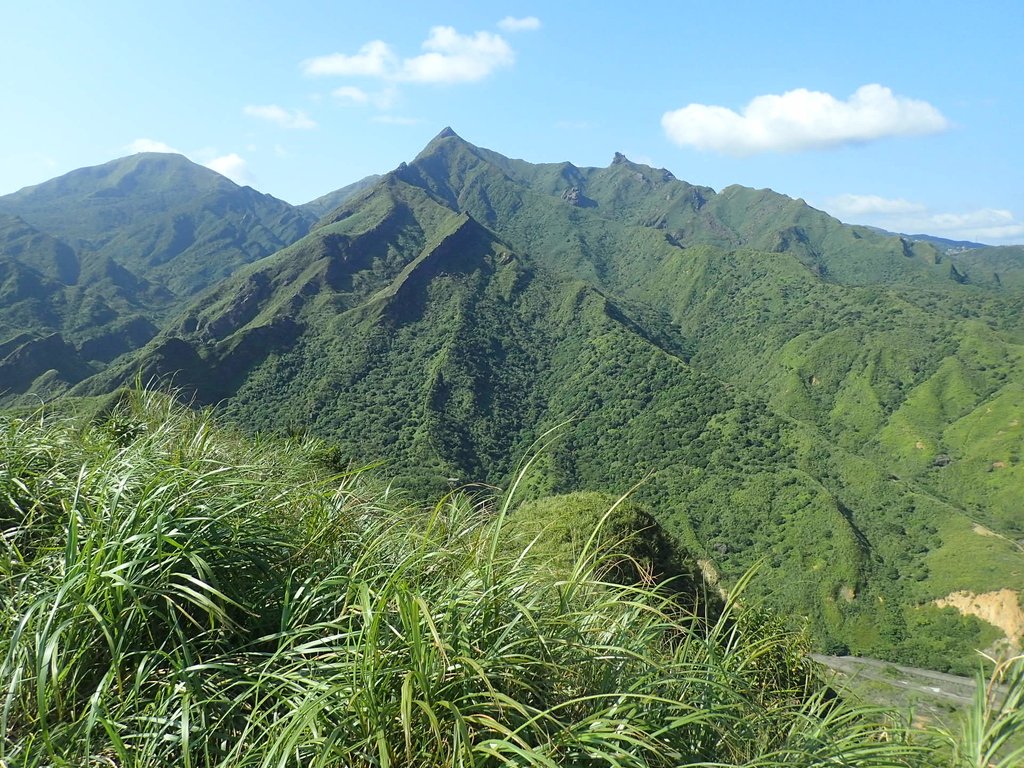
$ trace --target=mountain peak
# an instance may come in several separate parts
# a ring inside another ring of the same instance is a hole
[[[479,152],[479,148],[471,144],[460,136],[450,127],[446,127],[437,134],[424,148],[414,160],[413,163],[433,155],[439,154],[446,156],[453,152],[464,151]]]
[[[63,200],[63,205],[69,205],[70,201],[98,195],[110,197],[141,193],[163,193],[172,190],[191,190],[189,194],[194,194],[196,190],[227,186],[233,188],[238,186],[213,170],[197,164],[180,154],[144,152],[122,157],[99,165],[80,168],[60,176],[0,198],[13,204],[48,205],[58,198]]]
[[[176,158],[192,163],[186,156],[180,153],[176,152],[148,151],[140,151],[117,159],[111,162],[134,160],[132,159],[151,161],[172,158]]]

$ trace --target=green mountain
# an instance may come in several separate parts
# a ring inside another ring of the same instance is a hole
[[[134,391],[106,398],[99,410],[2,418],[0,432],[1,522],[0,688],[4,693],[0,764],[22,768],[89,765],[320,768],[539,766],[666,768],[682,766],[855,766],[859,768],[1011,768],[1024,758],[1024,657],[974,681],[860,659],[862,696],[811,660],[806,637],[749,599],[741,584],[723,601],[708,601],[687,582],[660,583],[648,576],[677,558],[668,536],[640,505],[595,492],[546,497],[507,513],[509,499],[482,492],[450,492],[419,507],[373,472],[335,473],[328,448],[318,439],[252,439],[157,392]],[[941,709],[886,704],[889,681],[907,697],[930,689]],[[951,712],[949,698],[968,705]]]
[[[933,245],[944,254],[955,254],[969,250],[988,247],[984,244],[972,241],[962,240],[954,240],[927,234],[910,234],[898,233],[872,227],[872,228],[881,233],[892,236],[899,236],[914,241],[920,241],[929,243]]]
[[[147,342],[166,318],[180,310],[188,300],[245,264],[264,257],[306,234],[315,217],[271,197],[235,183],[178,155],[145,153],[83,169],[0,198],[0,342],[20,341],[17,361],[0,356],[0,391],[17,394],[31,389],[55,392],[98,370],[114,358]]]
[[[975,648],[989,647],[1000,634],[994,626],[932,602],[955,592],[1024,591],[1023,524],[1016,489],[1021,487],[1022,293],[1006,281],[973,279],[981,268],[944,255],[934,246],[851,226],[774,191],[729,187],[717,193],[617,155],[607,169],[528,163],[473,146],[446,128],[416,157],[329,211],[309,234],[268,257],[243,266],[192,302],[138,352],[121,358],[74,390],[76,394],[102,393],[142,375],[166,377],[198,403],[214,404],[252,431],[311,431],[331,441],[337,466],[383,459],[399,484],[425,492],[468,481],[504,485],[538,440],[549,441],[527,482],[526,496],[537,499],[578,490],[623,493],[645,479],[633,496],[678,544],[699,556],[708,575],[730,582],[756,562],[763,563],[754,590],[779,610],[808,621],[821,645],[957,670],[971,667]],[[1013,251],[997,255],[1018,268]]]
[[[369,188],[376,184],[382,176],[378,174],[373,174],[353,183],[331,192],[299,206],[300,210],[317,219],[330,212],[341,205],[352,196]]]
[[[967,277],[968,281],[1016,289],[1024,288],[1024,246],[1002,246],[973,249],[956,255],[955,262],[959,270]]]
[[[177,295],[188,295],[207,287],[239,266],[275,252],[307,233],[313,217],[273,197],[237,185],[226,178],[177,154],[141,153],[94,167],[80,169],[58,178],[0,198],[0,212],[16,215],[35,227],[63,240],[83,256],[110,258],[140,277],[163,285]]]
[[[0,214],[0,340],[0,395],[32,391],[37,395],[52,396],[95,372],[113,358],[148,341],[158,330],[154,322],[157,308],[166,304],[170,294],[126,271],[110,259],[82,262],[76,252],[66,242],[39,231],[18,217]]]

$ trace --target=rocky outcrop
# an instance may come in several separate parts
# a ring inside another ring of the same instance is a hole
[[[934,601],[938,607],[954,607],[962,614],[974,616],[998,628],[1019,648],[1024,640],[1024,610],[1021,606],[1019,593],[1007,588],[996,591],[978,594],[966,591],[959,591]]]
[[[596,207],[597,203],[593,200],[585,196],[579,186],[572,186],[563,191],[560,198],[573,206],[587,208]]]

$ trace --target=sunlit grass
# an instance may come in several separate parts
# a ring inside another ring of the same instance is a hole
[[[848,706],[823,685],[804,654],[805,643],[769,614],[730,598],[710,616],[690,611],[670,589],[620,583],[607,577],[622,561],[592,536],[575,562],[557,568],[504,527],[510,503],[453,492],[428,509],[404,507],[368,472],[331,477],[317,461],[324,447],[312,441],[286,443],[245,440],[153,393],[133,393],[96,424],[21,418],[4,424],[0,460],[0,598],[0,765],[231,766],[446,766],[923,765],[937,736],[910,733],[891,713]],[[985,709],[979,733],[1012,727]],[[971,731],[961,743],[994,738]]]

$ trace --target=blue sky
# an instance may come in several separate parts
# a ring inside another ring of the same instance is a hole
[[[609,164],[615,151],[717,189],[736,183],[797,196],[848,221],[994,243],[1024,242],[1024,154],[1019,137],[1024,120],[1024,2],[813,2],[493,2],[180,2],[169,4],[37,0],[7,4],[0,33],[0,194],[143,149],[171,149],[291,203],[300,203],[411,158],[446,124],[472,143],[536,162],[570,161],[580,166]]]

